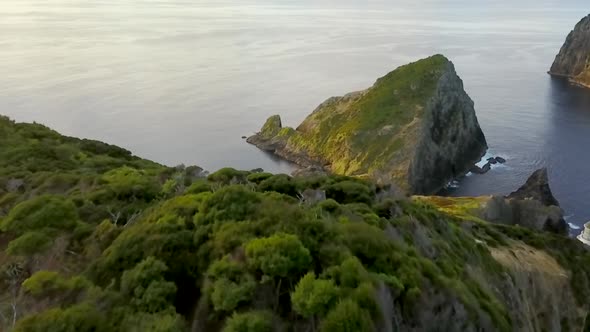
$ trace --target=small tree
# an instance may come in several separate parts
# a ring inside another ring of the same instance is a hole
[[[123,199],[135,197],[144,199],[148,201],[156,197],[160,191],[160,187],[155,178],[144,171],[125,166],[108,172],[103,176],[103,180],[107,182],[109,187],[118,197]]]
[[[223,185],[228,185],[232,183],[245,183],[246,179],[250,172],[237,170],[233,168],[223,168],[213,173],[208,176],[208,180],[211,182],[215,182],[219,183]]]
[[[11,255],[32,256],[42,252],[49,248],[53,240],[43,232],[32,231],[24,234],[16,239],[11,241],[8,245],[6,252]]]
[[[13,332],[109,332],[107,318],[91,304],[83,303],[64,309],[58,308],[45,311],[39,314],[28,316],[18,322]]]
[[[338,296],[338,289],[332,280],[318,280],[313,272],[307,274],[300,280],[295,289],[291,294],[291,301],[295,311],[304,317],[310,319],[312,326],[312,328],[315,332],[315,321],[317,317],[326,313]]]
[[[268,276],[285,278],[306,270],[311,262],[310,250],[306,249],[296,235],[278,233],[269,237],[256,239],[249,242],[246,246],[246,255],[248,260],[248,264],[253,268],[259,270]]]
[[[321,324],[320,329],[321,332],[374,332],[374,325],[369,312],[359,307],[359,305],[350,299],[348,299],[341,302],[331,311],[328,314]]]
[[[276,287],[276,299],[275,308],[278,304],[280,295],[281,295],[281,285],[283,277],[292,280],[298,276],[301,271],[308,270],[312,260],[309,250],[305,248],[297,236],[283,233],[279,233],[269,237],[256,239],[249,242],[246,246],[246,252],[247,262],[250,267],[259,271],[274,280]]]
[[[216,311],[225,311],[230,312],[238,307],[241,303],[249,301],[253,297],[256,286],[254,278],[248,275],[246,275],[237,282],[232,281],[227,278],[222,278],[215,281],[212,286],[211,300]]]
[[[371,204],[374,198],[374,193],[372,189],[365,185],[354,181],[347,180],[330,185],[325,187],[326,193],[326,197],[333,199],[342,204],[353,203],[362,203]]]
[[[174,283],[168,282],[164,279],[163,274],[167,269],[166,265],[162,262],[152,257],[148,257],[132,269],[124,272],[121,279],[121,292],[131,298],[131,305],[139,311],[150,313],[154,313],[167,310],[171,308],[171,301],[176,292],[176,287]]]
[[[14,207],[0,225],[0,230],[5,231],[13,232],[20,235],[28,231],[36,231],[47,228],[59,230],[71,230],[75,227],[78,216],[75,205],[71,201],[59,196],[43,195],[21,203]]]
[[[232,260],[227,256],[211,264],[207,272],[207,276],[211,282],[207,289],[215,310],[230,312],[237,308],[241,304],[250,301],[254,294],[256,287],[256,282],[253,276],[247,273],[242,265]]]

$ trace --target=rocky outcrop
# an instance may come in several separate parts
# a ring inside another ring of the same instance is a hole
[[[517,200],[535,200],[539,201],[546,206],[559,206],[559,203],[553,195],[550,188],[549,183],[547,169],[543,168],[536,171],[527,179],[526,183],[514,192],[507,196],[508,199]]]
[[[564,235],[568,233],[568,225],[564,218],[563,211],[560,207],[558,202],[553,195],[549,186],[547,170],[543,168],[534,172],[522,187],[507,196],[454,197],[424,196],[415,196],[416,199],[425,201],[437,207],[441,210],[462,219],[473,221],[485,221],[508,225],[518,225],[540,231],[547,231]]]
[[[470,170],[471,173],[476,174],[484,174],[490,171],[493,165],[506,163],[506,159],[503,158],[498,156],[499,157],[494,157],[488,158],[486,163],[481,167],[477,165],[473,165],[471,169]]]
[[[295,129],[283,127],[279,115],[269,118],[260,132],[249,138],[248,142],[305,167],[321,167],[332,173],[369,178],[380,183],[394,183],[407,192],[423,194],[437,192],[451,180],[468,172],[475,162],[479,161],[487,149],[486,140],[475,115],[474,104],[465,91],[452,63],[441,54],[400,67],[381,78],[369,89],[326,100]]]
[[[572,82],[589,87],[590,87],[590,14],[580,21],[570,33],[555,60],[549,72],[552,75],[568,77]]]
[[[548,180],[547,169],[543,168],[536,171],[530,176],[524,185],[514,192],[505,197],[492,196],[486,204],[481,216],[484,219],[493,222],[508,224],[516,224],[533,229],[548,231],[561,234],[567,234],[568,229],[568,225],[563,216],[563,212],[551,191]]]

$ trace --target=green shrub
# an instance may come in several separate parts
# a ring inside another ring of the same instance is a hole
[[[188,222],[193,222],[194,215],[198,212],[203,200],[207,199],[207,194],[204,195],[187,195],[175,197],[160,203],[149,211],[146,214],[142,219],[146,222],[155,223],[161,223],[184,224]]]
[[[340,208],[340,204],[334,200],[332,199],[328,199],[319,203],[318,202],[318,207],[327,212],[335,214],[335,213],[339,212]]]
[[[199,194],[205,192],[211,192],[212,190],[211,185],[205,180],[198,180],[193,183],[186,189],[186,193],[189,194]]]
[[[26,317],[20,320],[14,328],[14,332],[109,332],[107,318],[94,305],[84,303],[64,309],[58,308],[45,311],[41,313]]]
[[[73,298],[79,293],[92,287],[92,283],[83,277],[81,276],[75,276],[70,278],[66,278],[57,272],[44,270],[37,272],[23,282],[22,286],[25,291],[30,294],[37,297],[54,296],[58,295],[65,297]]]
[[[125,199],[134,197],[150,201],[155,198],[160,191],[160,187],[155,178],[144,171],[125,166],[108,172],[103,176],[103,180],[107,182],[109,187],[120,199]]]
[[[263,181],[273,176],[273,174],[271,173],[262,172],[260,173],[253,173],[247,176],[247,181],[257,184],[259,184]]]
[[[52,242],[52,238],[42,232],[32,231],[24,234],[9,243],[6,252],[11,255],[15,255],[28,256],[44,252],[46,250],[51,246]]]
[[[162,190],[161,190],[163,197],[171,197],[175,196],[178,192],[178,188],[180,188],[180,183],[175,179],[168,179],[162,186]]]
[[[83,244],[82,252],[84,253],[87,258],[94,259],[100,256],[105,249],[112,244],[116,237],[120,234],[123,229],[116,226],[109,220],[104,220],[100,224],[96,226]]]
[[[369,312],[363,309],[355,302],[352,300],[348,299],[342,301],[331,311],[328,314],[321,324],[320,329],[321,332],[374,332],[374,326]]]
[[[211,300],[216,311],[223,311],[230,312],[237,308],[241,304],[249,302],[253,298],[256,287],[256,283],[253,277],[249,275],[243,275],[237,281],[233,281],[227,278],[223,277],[214,281],[211,287]]]
[[[150,313],[155,313],[169,310],[173,310],[172,301],[173,300],[177,289],[174,283],[164,280],[164,274],[168,269],[164,263],[152,257],[148,257],[135,266],[133,269],[125,271],[121,278],[121,293],[126,297],[131,299],[130,304],[138,311]]]
[[[305,248],[299,239],[294,235],[280,233],[269,237],[256,239],[249,242],[246,246],[246,255],[248,264],[253,268],[259,270],[269,276],[288,277],[308,269],[311,262],[309,250]]]
[[[212,224],[221,221],[238,221],[251,219],[258,211],[257,206],[261,199],[260,194],[253,192],[243,186],[235,185],[222,188],[214,193],[203,202],[201,212],[198,216],[197,223],[201,225]]]
[[[351,289],[357,288],[361,284],[371,280],[369,274],[357,257],[349,257],[342,262],[339,266],[335,266],[328,268],[325,272],[325,277],[328,277],[332,279],[341,287]]]
[[[294,197],[296,197],[298,193],[296,182],[289,176],[285,174],[277,174],[279,175],[274,175],[268,178],[263,181],[257,186],[260,191],[271,191],[280,193]]]
[[[84,139],[80,141],[80,148],[85,152],[97,155],[107,155],[114,158],[131,159],[131,152],[120,147],[93,140]]]
[[[22,234],[28,231],[47,229],[66,230],[71,230],[76,226],[78,217],[75,205],[69,200],[60,196],[43,195],[21,203],[14,207],[3,221],[1,229],[5,231],[9,231],[18,234]]]
[[[318,280],[313,272],[310,272],[301,279],[291,294],[291,301],[295,311],[304,317],[308,318],[326,313],[331,307],[337,298],[339,291],[332,280]]]
[[[270,332],[274,331],[273,324],[273,318],[271,312],[261,311],[250,311],[252,312],[240,313],[234,313],[227,321],[225,326],[222,331],[225,332]]]
[[[374,194],[373,190],[367,186],[363,184],[357,182],[351,181],[344,181],[325,186],[324,188],[326,192],[326,197],[330,198],[335,200],[341,204],[356,203],[360,203],[371,204],[373,200]]]
[[[223,168],[209,175],[208,178],[209,181],[219,183],[225,185],[242,183],[246,183],[246,179],[250,172],[244,171],[240,171],[233,168]]]
[[[181,225],[140,223],[126,228],[90,267],[89,272],[95,282],[100,285],[108,285],[113,279],[117,279],[125,271],[133,268],[146,257],[152,256],[163,262],[167,262],[168,270],[166,271],[167,279],[174,280],[195,279],[200,275],[194,255],[196,251],[192,232]]]

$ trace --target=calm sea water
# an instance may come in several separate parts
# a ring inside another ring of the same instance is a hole
[[[468,176],[453,195],[504,194],[516,189],[533,170],[547,165],[553,190],[570,217],[569,222],[579,225],[590,218],[590,90],[574,87],[545,74],[571,27],[590,11],[587,0],[520,0],[442,1],[292,0],[203,0],[1,0],[0,9],[0,112],[21,121],[39,121],[69,135],[98,139],[126,147],[137,154],[170,165],[195,163],[211,170],[226,166],[248,169],[260,167],[273,172],[290,172],[292,165],[272,158],[245,143],[240,136],[253,134],[268,116],[279,112],[287,125],[296,125],[326,97],[366,88],[378,77],[408,62],[440,52],[450,57],[475,103],[478,117],[489,142],[491,154],[507,157],[508,163],[482,176]]]

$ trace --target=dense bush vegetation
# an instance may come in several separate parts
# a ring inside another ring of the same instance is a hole
[[[453,218],[420,201],[386,195],[387,191],[363,181],[339,176],[300,178],[226,168],[209,175],[197,167],[164,167],[132,156],[125,150],[97,142],[64,137],[40,125],[17,124],[0,117],[0,304],[0,330],[25,332],[48,331],[190,331],[260,332],[271,331],[377,331],[396,322],[395,331],[403,326],[419,326],[415,312],[434,294],[462,304],[476,327],[489,321],[499,330],[512,330],[512,316],[500,299],[500,295],[481,283],[504,272],[491,256],[488,247],[504,245],[518,239],[554,253],[566,267],[572,268],[580,295],[588,294],[589,256],[567,240],[568,255],[559,254],[560,244],[555,238],[543,243],[544,235],[507,227],[495,227]]]

